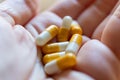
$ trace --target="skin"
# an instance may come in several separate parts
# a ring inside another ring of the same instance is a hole
[[[120,19],[119,1],[117,0],[110,0],[112,1],[106,0],[69,0],[69,4],[67,0],[62,0],[54,5],[46,11],[38,14],[37,5],[38,7],[38,0],[6,0],[6,1],[0,4],[0,23],[1,21],[0,28],[0,62],[0,80],[55,80],[109,80],[120,80],[120,52],[119,47],[120,49],[120,42],[119,44],[120,39],[119,34],[120,36],[120,30],[119,23]],[[41,53],[38,46],[38,53],[37,51],[34,41],[36,41],[33,39],[47,27],[52,24],[54,24],[58,26],[61,26],[62,18],[67,15],[72,16],[82,27],[84,36],[83,37],[83,44],[77,55],[77,62],[76,66],[72,69],[64,71],[62,73],[51,76],[47,76],[43,70],[43,66],[41,62]],[[117,5],[115,4],[118,3]]]

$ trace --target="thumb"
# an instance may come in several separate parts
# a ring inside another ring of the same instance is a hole
[[[0,16],[1,16],[11,24],[13,25],[17,24],[21,24],[22,25],[29,21],[36,13],[38,10],[37,9],[39,8],[35,8],[39,5],[37,4],[39,0],[11,0],[13,1],[9,0],[7,0],[3,2],[0,4]]]

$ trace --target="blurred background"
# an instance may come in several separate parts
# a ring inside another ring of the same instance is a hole
[[[59,0],[40,0],[40,2],[41,8],[40,6],[41,11],[43,11],[52,5],[57,1]],[[1,2],[5,0],[0,0],[0,2]],[[12,1],[13,0],[11,0],[11,1]]]

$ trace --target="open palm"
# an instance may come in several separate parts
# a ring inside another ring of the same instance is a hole
[[[5,2],[0,5],[0,13],[2,17],[11,27],[17,25],[15,24],[25,25],[25,28],[33,35],[31,36],[37,37],[39,33],[40,33],[47,27],[52,24],[56,25],[61,26],[62,20],[64,16],[68,15],[72,17],[80,24],[83,30],[83,44],[77,56],[77,64],[74,69],[68,70],[63,72],[58,75],[53,75],[51,78],[58,80],[108,80],[119,80],[120,78],[120,66],[119,62],[120,56],[120,52],[119,47],[120,49],[120,42],[119,44],[120,38],[120,32],[119,34],[120,29],[119,25],[120,17],[120,10],[119,4],[118,0],[110,0],[112,1],[106,0],[62,0],[58,3],[50,8],[46,11],[42,13],[36,15],[37,10],[36,9],[38,0],[13,0],[11,3],[11,0],[6,0]],[[26,70],[26,77],[31,80],[39,80],[48,79],[43,70],[43,68],[40,60],[37,60],[35,65],[31,64],[30,66],[25,67],[29,69]],[[29,78],[28,74],[34,65],[34,69],[30,77]],[[28,61],[32,57],[33,59],[32,63],[35,63],[35,56],[31,57],[30,58],[28,54],[29,59],[27,57]],[[23,66],[22,66],[20,70],[23,70],[22,68],[26,66]],[[24,73],[24,70],[23,72],[21,71],[20,74]],[[17,75],[21,77],[23,75]],[[118,7],[117,10],[116,9],[115,11],[116,7]],[[21,61],[22,57],[21,59],[18,61]],[[117,1],[118,3],[116,6]],[[20,78],[23,79],[25,78]]]

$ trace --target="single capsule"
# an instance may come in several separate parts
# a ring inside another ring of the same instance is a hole
[[[71,35],[75,34],[79,34],[82,35],[82,29],[79,24],[75,21],[73,21],[71,25],[71,30],[70,28]]]
[[[71,68],[76,65],[76,56],[74,54],[70,53],[69,54],[65,54],[67,55],[61,57],[46,64],[44,68],[45,72],[50,75],[61,72],[61,71],[66,69]]]
[[[76,55],[82,43],[82,36],[79,34],[74,34],[70,40],[70,41],[65,51],[67,53],[74,53]]]
[[[37,45],[42,46],[44,45],[54,37],[57,35],[58,31],[58,27],[54,25],[52,25],[49,27],[39,35],[36,39],[36,43]]]
[[[69,37],[70,27],[71,27],[72,19],[70,16],[65,16],[63,19],[62,26],[59,30],[58,34],[57,39],[59,42],[67,41]]]
[[[45,64],[56,59],[65,55],[65,52],[58,52],[56,53],[48,54],[43,57],[43,63]]]
[[[51,53],[64,51],[69,43],[67,40],[66,42],[62,42],[56,43],[46,44],[46,45],[42,47],[42,51],[44,54],[48,54]]]

